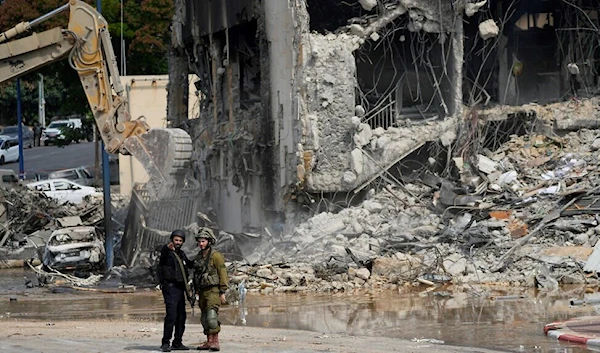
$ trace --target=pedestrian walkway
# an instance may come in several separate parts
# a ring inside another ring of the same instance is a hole
[[[587,317],[574,318],[563,322],[550,323],[544,327],[544,332],[548,337],[552,337],[562,341],[583,344],[591,348],[600,349],[600,316],[589,316]]]

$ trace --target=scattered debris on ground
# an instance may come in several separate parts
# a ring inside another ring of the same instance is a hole
[[[88,272],[100,272],[104,266],[105,258],[103,199],[90,197],[80,204],[62,203],[41,193],[22,187],[0,189],[0,244],[0,267],[4,268],[29,266],[37,272],[39,281],[38,285],[46,285],[58,278],[60,283],[65,282],[75,285],[87,285],[96,284],[104,276]],[[115,193],[111,198],[113,207],[123,208],[128,200]],[[74,274],[65,274],[58,271],[66,271]],[[116,234],[120,234],[118,228]]]

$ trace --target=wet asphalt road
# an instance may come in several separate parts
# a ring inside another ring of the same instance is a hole
[[[82,142],[78,144],[71,144],[64,147],[50,146],[34,147],[30,149],[24,148],[24,170],[28,179],[33,177],[34,173],[45,173],[61,169],[85,166],[93,169],[95,162],[94,154],[95,147],[93,142]],[[18,175],[19,171],[19,162],[11,162],[1,166],[0,169],[13,169]]]

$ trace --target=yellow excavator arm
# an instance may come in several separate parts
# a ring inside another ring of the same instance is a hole
[[[21,76],[53,62],[67,58],[72,68],[77,71],[95,119],[98,130],[108,152],[132,155],[142,163],[149,176],[148,188],[154,196],[159,196],[167,190],[178,189],[183,185],[192,152],[192,144],[190,136],[184,130],[165,128],[151,129],[143,119],[132,120],[129,114],[129,106],[122,87],[108,28],[108,23],[96,9],[82,1],[73,0],[59,8],[30,22],[23,22],[0,34],[0,64],[0,82]],[[29,32],[32,27],[57,14],[67,10],[71,11],[67,30],[59,27],[39,33],[34,33],[24,38],[12,39],[23,33]]]

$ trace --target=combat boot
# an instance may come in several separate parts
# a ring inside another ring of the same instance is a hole
[[[196,348],[198,349],[196,350],[210,350],[212,342],[212,336],[213,335],[209,334],[207,336],[207,341],[200,346]]]
[[[220,347],[219,342],[218,333],[212,335],[212,342],[210,347],[210,351],[220,351]]]
[[[190,350],[190,348],[186,346],[181,343],[182,344],[174,344],[171,346],[171,350],[176,351],[183,350],[181,351],[186,350],[184,351]]]

